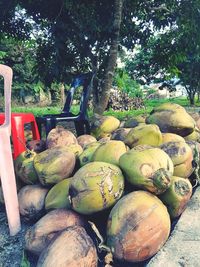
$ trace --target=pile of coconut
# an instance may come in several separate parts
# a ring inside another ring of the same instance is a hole
[[[15,162],[15,168],[19,192],[18,193],[20,213],[23,219],[33,225],[25,233],[25,249],[37,258],[37,267],[108,266],[123,266],[123,262],[130,263],[144,261],[155,255],[168,239],[171,229],[171,223],[181,215],[191,197],[194,186],[198,184],[199,174],[199,151],[200,131],[198,127],[199,117],[189,115],[184,108],[176,104],[168,104],[157,106],[148,117],[140,117],[131,118],[123,123],[112,116],[97,116],[93,119],[91,135],[83,135],[76,138],[73,133],[62,127],[58,126],[49,133],[44,147],[44,141],[32,141],[28,144],[29,149],[18,156]],[[0,202],[4,201],[0,192]]]

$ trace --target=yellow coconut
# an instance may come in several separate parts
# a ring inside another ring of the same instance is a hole
[[[110,247],[111,251],[115,258],[122,261],[137,262],[143,261],[151,257],[158,252],[158,251],[164,244],[169,237],[170,229],[170,218],[166,208],[158,198],[149,192],[141,191],[136,191],[128,194],[118,201],[111,211],[108,219],[107,230],[107,245]]]
[[[174,170],[173,163],[169,156],[163,151],[161,149],[148,146],[138,146],[130,150],[124,154],[120,157],[119,164],[125,175],[128,181],[135,186],[148,190],[156,194],[160,194],[166,190],[170,185],[170,180]]]
[[[162,133],[162,142],[163,144],[169,142],[184,142],[185,140],[184,138],[179,135],[172,133]]]
[[[110,134],[111,133],[119,127],[120,123],[120,121],[116,118],[112,116],[102,116],[95,114],[91,121],[91,134],[98,139],[104,138],[106,134]]]
[[[122,141],[112,140],[110,141],[109,141],[100,145],[95,151],[92,158],[92,161],[98,161],[105,162],[117,165],[119,165],[119,159],[127,150],[125,145]]]
[[[146,125],[138,126],[132,129],[127,135],[124,141],[130,148],[134,147],[138,145],[142,145],[145,144],[155,146],[159,146],[162,142],[162,135],[160,131],[158,126],[153,124],[151,125]]]
[[[183,107],[177,104],[169,103],[164,103],[154,108],[149,117],[147,117],[146,122],[146,123],[151,124],[157,124],[162,132],[167,133],[174,133],[182,136],[186,136],[190,134],[194,131],[196,124],[194,120],[186,111]]]

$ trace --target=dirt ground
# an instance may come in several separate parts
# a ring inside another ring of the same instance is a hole
[[[9,229],[8,227],[6,215],[3,207],[0,206],[0,267],[22,267],[21,264],[24,249],[24,236],[26,231],[30,226],[22,222],[22,230],[16,236],[12,237],[9,234]],[[34,267],[34,261],[35,260],[31,259],[31,266]]]

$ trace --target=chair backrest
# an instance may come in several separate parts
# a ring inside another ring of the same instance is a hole
[[[90,92],[93,84],[93,80],[94,74],[92,73],[88,73],[84,74],[81,74],[74,78],[73,82],[72,82],[70,90],[68,92],[66,100],[62,113],[66,114],[70,114],[70,108],[71,108],[74,95],[75,92],[78,87],[83,86],[83,88],[80,101],[80,108],[79,115],[81,116],[85,116],[87,112],[87,108]]]
[[[5,112],[5,120],[3,125],[7,125],[9,127],[9,131],[11,131],[11,93],[12,79],[13,73],[11,68],[5,65],[0,64],[0,75],[3,76],[4,80],[4,94]]]

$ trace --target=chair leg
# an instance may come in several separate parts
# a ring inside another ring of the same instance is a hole
[[[56,123],[55,122],[52,118],[46,118],[45,126],[46,136],[47,137],[50,131],[54,128],[55,128]]]
[[[84,128],[84,124],[83,121],[74,121],[76,132],[78,137],[79,136],[85,134]]]
[[[38,129],[40,137],[41,139],[42,137],[42,121],[40,120],[41,119],[36,117],[36,122]]]
[[[33,136],[33,140],[40,140],[40,135],[37,125],[36,121],[35,120],[31,122],[31,128]]]
[[[13,236],[19,232],[21,228],[20,221],[19,210],[17,194],[15,177],[11,150],[10,137],[8,131],[2,131],[0,134],[0,167],[1,181],[4,198],[7,215],[10,232],[10,235]]]
[[[90,129],[90,125],[88,121],[85,121],[85,132],[86,134],[90,134],[91,133]]]

